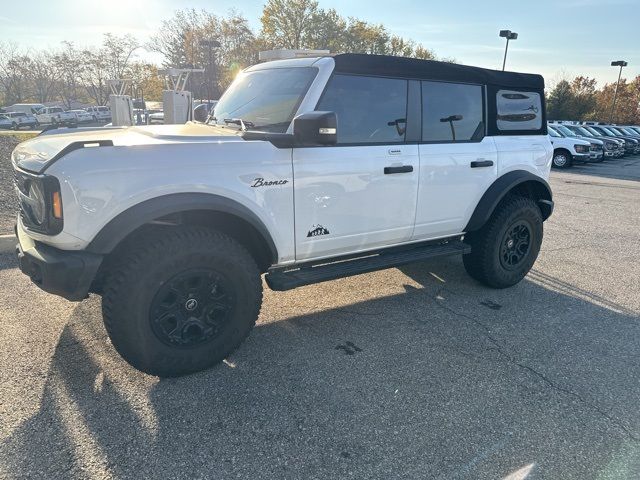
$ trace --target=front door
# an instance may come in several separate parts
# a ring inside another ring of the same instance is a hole
[[[347,75],[335,75],[329,82],[316,110],[336,112],[338,121],[338,145],[325,147],[293,148],[295,207],[295,227],[296,257],[298,261],[328,257],[365,251],[409,241],[412,236],[415,218],[419,171],[418,144],[406,144],[407,116],[407,96],[408,84],[407,80]]]

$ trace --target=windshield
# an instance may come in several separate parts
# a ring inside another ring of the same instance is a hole
[[[554,127],[566,136],[571,137],[575,137],[576,135],[575,133],[568,128],[562,125],[556,125],[558,126]]]
[[[575,127],[576,130],[581,134],[587,136],[592,137],[594,136],[590,131],[583,127]]]
[[[210,123],[221,125],[227,125],[232,120],[242,120],[246,126],[253,130],[283,133],[287,130],[300,103],[317,73],[317,69],[312,67],[298,67],[261,70],[242,73],[238,77],[224,94],[214,109],[213,118]]]
[[[604,127],[599,127],[603,130],[602,131],[609,135],[617,137],[618,136],[620,136],[620,134],[609,129]]]
[[[548,127],[548,134],[553,137],[559,138],[562,137],[559,133],[552,128],[550,127]]]

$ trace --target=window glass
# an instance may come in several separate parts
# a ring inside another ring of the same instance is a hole
[[[542,103],[539,93],[504,90],[497,91],[497,125],[498,129],[503,131],[516,130],[540,130],[542,127]]]
[[[404,141],[406,126],[407,96],[408,81],[404,80],[372,77],[343,75],[335,75],[329,82],[316,110],[321,111],[332,111],[336,113],[338,122],[338,143],[342,144],[363,143],[395,143]]]
[[[558,138],[562,137],[561,135],[552,128],[550,127],[548,127],[548,133],[551,137],[555,137]]]
[[[423,125],[422,140],[430,142],[445,142],[479,140],[484,136],[482,86],[440,82],[422,81],[423,115]]]
[[[286,132],[294,116],[296,110],[306,93],[318,70],[312,67],[299,67],[297,68],[276,68],[245,72],[240,74],[226,91],[215,108],[214,117],[211,121],[220,125],[227,125],[234,121],[238,124],[241,119],[248,129],[280,133]]]

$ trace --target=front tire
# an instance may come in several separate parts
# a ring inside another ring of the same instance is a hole
[[[571,167],[573,164],[572,155],[568,152],[563,150],[559,150],[554,152],[552,162],[552,166],[559,169],[563,169]]]
[[[256,322],[262,302],[262,284],[259,269],[248,251],[231,237],[213,230],[197,227],[189,227],[179,230],[171,230],[140,245],[128,254],[123,256],[106,281],[102,304],[105,327],[115,348],[126,361],[142,372],[163,377],[174,377],[206,369],[221,361],[239,346]]]
[[[488,286],[499,289],[513,286],[522,280],[531,269],[537,258],[543,238],[543,221],[540,209],[531,199],[518,196],[508,196],[498,206],[492,216],[482,228],[475,232],[471,232],[465,236],[465,242],[471,245],[471,253],[463,256],[463,261],[466,271],[471,277]]]

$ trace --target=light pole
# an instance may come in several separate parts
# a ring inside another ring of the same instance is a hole
[[[504,56],[502,69],[503,71],[505,70],[507,54],[508,50],[509,42],[511,40],[516,40],[518,37],[518,33],[510,31],[511,30],[502,30],[498,33],[500,37],[506,38],[506,44]]]
[[[611,62],[611,66],[620,67],[619,74],[614,95],[612,106],[609,119],[609,123],[613,123],[613,117],[614,115],[617,96],[619,85],[621,78],[622,69],[628,65],[627,61],[619,60]]]
[[[208,47],[209,78],[207,91],[207,98],[209,104],[211,101],[212,92],[217,94],[216,79],[216,73],[214,61],[213,56],[213,48],[219,48],[221,45],[219,41],[212,39],[204,39],[199,41],[200,46]]]

